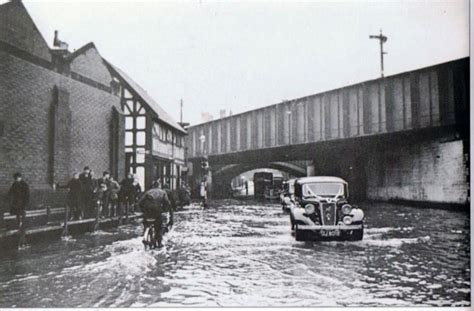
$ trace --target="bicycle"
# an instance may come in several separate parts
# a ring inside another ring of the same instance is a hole
[[[143,242],[146,251],[147,248],[152,249],[159,247],[158,246],[158,241],[156,240],[155,227],[155,219],[145,219],[144,221],[145,229],[142,242]]]
[[[161,242],[157,240],[156,235],[156,230],[155,225],[156,219],[152,218],[146,218],[145,220],[144,218],[144,223],[145,229],[142,242],[144,245],[146,251],[147,248],[150,249],[162,248]],[[163,238],[164,234],[168,232],[170,230],[171,224],[172,223],[165,223],[167,224],[162,224],[161,229],[161,238]],[[166,219],[166,217],[163,217],[162,221]]]

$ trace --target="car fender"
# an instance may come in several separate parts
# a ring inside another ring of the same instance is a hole
[[[302,208],[294,206],[292,212],[293,218],[297,221],[301,221],[307,224],[313,224],[313,223],[309,218],[302,214],[306,213],[304,212],[306,211]]]

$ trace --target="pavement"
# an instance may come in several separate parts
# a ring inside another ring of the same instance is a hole
[[[45,240],[58,239],[65,235],[78,234],[94,231],[95,230],[109,228],[133,221],[141,217],[141,213],[132,214],[121,220],[117,217],[102,219],[101,218],[97,224],[95,218],[84,219],[80,220],[72,220],[67,222],[67,232],[65,232],[65,225],[64,220],[62,221],[52,220],[45,223],[40,221],[44,216],[38,210],[27,213],[26,226],[23,236],[25,243],[33,243],[39,240]],[[0,249],[9,249],[18,247],[22,236],[22,233],[17,229],[12,229],[10,225],[10,228],[7,227],[0,231]],[[8,215],[4,217],[6,221],[13,216]],[[32,220],[36,218],[36,221]],[[64,214],[62,218],[64,219]]]

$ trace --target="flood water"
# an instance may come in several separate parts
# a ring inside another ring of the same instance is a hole
[[[289,219],[277,204],[266,205],[234,201],[222,201],[206,210],[198,206],[189,206],[175,215],[175,227],[166,237],[164,250],[145,251],[141,242],[142,227],[137,223],[110,230],[77,236],[70,239],[35,245],[23,250],[1,253],[0,258],[0,307],[113,307],[144,306],[470,306],[470,262],[469,213],[376,203],[360,204],[366,214],[366,228],[363,242],[328,242],[312,243],[296,242],[291,235]]]

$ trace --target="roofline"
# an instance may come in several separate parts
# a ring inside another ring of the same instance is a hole
[[[194,125],[190,125],[188,128],[189,129],[207,124],[212,124],[212,123],[249,113],[251,112],[263,110],[276,106],[284,104],[289,104],[293,102],[297,102],[303,100],[308,99],[341,90],[354,87],[373,82],[393,78],[410,73],[424,71],[437,67],[450,64],[451,63],[469,60],[470,56],[454,59],[448,61],[427,66],[416,69],[404,71],[387,76],[383,78],[376,78],[359,82],[353,83],[348,85],[335,88],[313,94],[307,95],[282,102],[261,107],[253,110],[249,110],[221,118],[205,122],[198,123]]]
[[[35,21],[28,10],[24,4],[22,0],[11,0],[0,5],[0,9],[2,6],[13,5],[18,4],[22,6],[30,20],[32,21],[33,26],[38,33],[41,38],[45,44],[48,48],[49,49],[49,53],[51,54],[51,48],[47,41],[37,26]],[[53,57],[52,56],[52,55],[49,56]]]
[[[125,80],[120,73],[115,70],[114,65],[102,57],[102,59],[105,65],[114,73],[121,78],[122,83],[125,83],[131,91],[145,103],[154,113],[158,119],[158,120],[174,129],[175,129],[186,135],[189,133],[184,129],[185,128],[174,126],[176,125],[171,124],[163,119],[161,119],[158,113],[154,110],[152,106],[148,104],[146,100],[126,81]]]
[[[90,42],[86,44],[65,57],[65,58],[67,61],[71,61],[75,58],[82,54],[88,50],[92,48],[96,49],[98,53],[98,50],[94,43],[92,42]],[[99,54],[100,56],[100,53]]]

